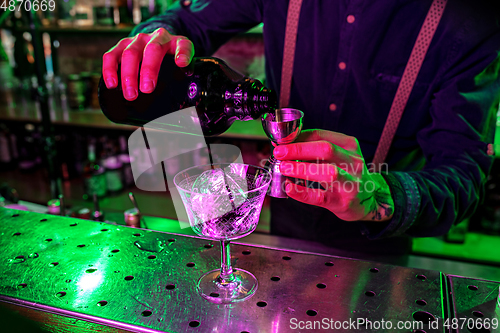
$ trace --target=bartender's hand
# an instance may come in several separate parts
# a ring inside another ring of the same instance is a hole
[[[121,62],[121,80],[124,97],[128,100],[135,100],[138,95],[138,84],[137,80],[140,66],[140,90],[144,93],[149,93],[153,92],[156,86],[159,70],[165,54],[170,54],[175,55],[175,62],[180,67],[184,67],[188,66],[194,55],[194,48],[192,42],[184,36],[171,35],[168,31],[163,28],[160,28],[149,34],[140,33],[135,36],[122,39],[112,48],[103,55],[103,75],[104,81],[108,89],[116,88],[118,80],[117,74],[118,66]]]
[[[384,178],[379,173],[369,173],[356,138],[334,132],[322,130],[310,130],[302,132],[296,143],[275,147],[274,156],[282,161],[280,169],[283,175],[320,183],[323,189],[315,189],[287,182],[286,189],[288,196],[301,202],[326,208],[332,212],[341,219],[348,221],[386,221],[392,217],[394,210],[394,202],[391,196],[390,190]],[[306,161],[308,162],[298,162],[294,160]]]

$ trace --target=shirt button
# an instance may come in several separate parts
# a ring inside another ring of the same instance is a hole
[[[353,15],[348,15],[347,20],[348,23],[352,24],[355,20],[355,16]]]
[[[331,105],[330,103],[329,110],[331,111],[335,111],[337,108],[336,104],[332,103]]]
[[[339,69],[344,70],[346,69],[346,64],[345,62],[341,62],[338,64],[339,68]]]

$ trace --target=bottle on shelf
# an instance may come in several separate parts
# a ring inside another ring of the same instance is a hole
[[[95,24],[101,26],[113,26],[115,22],[114,21],[114,8],[116,8],[116,0],[94,0],[93,9],[93,13]]]
[[[31,124],[26,124],[24,137],[20,143],[18,153],[18,167],[20,171],[26,172],[30,172],[36,169],[41,163],[41,157],[39,149],[41,140],[41,136],[39,131],[37,131],[36,127]]]
[[[99,104],[98,95],[98,88],[100,77],[100,73],[92,73],[91,76],[91,86],[90,103],[90,107],[93,109],[98,109],[100,108]]]
[[[19,209],[19,208],[14,208],[17,207],[13,205],[17,205],[17,206],[18,207],[21,205],[18,205],[19,199],[19,194],[16,189],[15,189],[11,187],[6,183],[0,183],[0,206],[3,207],[10,207],[15,209]]]
[[[138,24],[147,20],[153,16],[155,15],[155,1],[153,0],[134,0],[133,3],[133,20],[134,24]]]
[[[116,7],[114,19],[115,19],[115,24],[126,25],[124,26],[133,25],[133,20],[132,13],[133,7],[132,0],[116,0]]]
[[[127,151],[128,151],[127,146],[127,142],[125,136],[119,136],[120,149],[120,153],[118,156],[119,160],[122,164],[122,175],[123,183],[124,187],[128,188],[134,185],[134,180],[131,165],[132,160]]]
[[[264,87],[261,82],[242,75],[234,71],[222,60],[215,58],[195,58],[188,68],[180,68],[175,64],[173,56],[166,55],[163,60],[155,90],[149,94],[140,93],[135,101],[128,101],[123,97],[120,74],[118,78],[118,87],[114,89],[107,89],[101,77],[99,88],[99,100],[102,111],[113,122],[138,126],[142,126],[162,116],[173,113],[179,110],[193,107],[190,114],[184,114],[178,123],[167,123],[149,124],[161,129],[192,134],[199,133],[190,125],[199,122],[204,136],[212,136],[221,134],[227,130],[235,120],[248,120],[257,119],[265,113],[274,112],[278,100],[274,92]]]
[[[79,73],[83,88],[84,103],[84,108],[88,108],[90,106],[92,89],[91,82],[91,73],[89,72],[84,72],[86,71]]]
[[[3,125],[0,128],[0,169],[3,170],[7,170],[12,169],[13,165],[13,161],[12,157],[11,148],[9,142],[9,135],[10,137],[8,130],[5,125],[1,124]]]
[[[79,110],[83,110],[85,108],[86,98],[85,94],[87,90],[86,86],[86,82],[82,79],[80,75],[76,74],[71,74],[67,76],[67,92],[68,104],[71,109]]]
[[[67,27],[72,25],[74,20],[75,14],[73,7],[75,6],[76,2],[76,0],[70,0],[66,1],[59,1],[56,8],[57,10],[56,22],[59,27]]]
[[[117,194],[122,191],[124,187],[122,179],[122,163],[117,156],[110,156],[103,160],[103,164],[106,170],[105,175],[108,191],[109,194],[113,195]]]
[[[13,96],[12,92],[14,83],[13,69],[9,61],[7,54],[4,49],[2,44],[2,40],[0,37],[0,103],[10,105],[13,103]]]
[[[104,197],[107,193],[107,184],[105,172],[104,168],[99,165],[96,161],[95,145],[92,141],[88,147],[88,160],[85,165],[83,169],[83,173],[85,192],[87,198],[91,199],[94,194],[99,197]]]
[[[77,26],[92,26],[94,23],[92,4],[85,0],[77,0],[70,12],[74,18],[74,24]]]

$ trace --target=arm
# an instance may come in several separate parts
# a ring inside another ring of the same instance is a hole
[[[264,5],[262,0],[247,0],[243,1],[231,0],[194,0],[187,6],[183,6],[184,1],[179,1],[174,4],[164,13],[156,16],[147,21],[136,26],[131,35],[134,36],[139,33],[150,33],[159,28],[164,28],[172,34],[185,36],[193,42],[195,49],[195,53],[200,56],[208,56],[212,54],[223,44],[232,37],[239,33],[247,31],[263,21],[263,7]]]
[[[367,234],[373,238],[406,234],[415,237],[425,237],[442,235],[448,232],[450,227],[471,216],[480,202],[486,178],[493,161],[493,156],[488,155],[488,143],[492,143],[495,126],[495,117],[499,104],[500,80],[499,76],[500,58],[495,50],[475,62],[467,61],[449,71],[445,82],[436,94],[431,106],[430,113],[432,120],[431,124],[419,132],[417,139],[424,153],[427,162],[424,170],[413,172],[395,172],[385,175],[395,202],[395,211],[393,219],[385,230],[375,230],[368,227]]]
[[[209,55],[235,34],[248,30],[262,21],[263,5],[260,0],[194,0],[187,6],[179,5],[185,1],[179,1],[163,14],[157,16],[137,26],[129,37],[121,40],[103,56],[103,77],[108,89],[116,88],[118,81],[117,73],[119,64],[121,64],[121,76],[122,88],[125,99],[132,101],[138,97],[138,88],[144,93],[151,93],[156,87],[158,75],[163,58],[167,54],[174,55],[176,64],[180,67],[188,66],[192,59],[195,52],[200,55]]]
[[[456,60],[450,60],[435,80],[440,83],[429,108],[429,125],[418,132],[417,140],[428,162],[423,170],[411,172],[392,172],[384,174],[367,174],[364,160],[355,138],[346,137],[332,132],[323,131],[303,132],[298,141],[305,141],[275,148],[275,157],[282,160],[281,170],[284,175],[319,182],[323,189],[308,189],[294,184],[287,188],[287,194],[296,200],[328,209],[342,219],[349,221],[364,221],[361,232],[371,239],[390,237],[405,234],[415,237],[444,235],[454,223],[458,223],[472,214],[480,202],[485,180],[494,158],[488,154],[488,143],[492,143],[495,125],[494,118],[498,109],[500,90],[500,57],[497,51],[500,45],[500,34],[496,30],[484,41],[469,52],[457,52]],[[317,163],[293,162],[298,159]]]

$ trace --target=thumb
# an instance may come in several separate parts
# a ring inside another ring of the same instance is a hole
[[[192,42],[188,39],[186,37],[178,36],[177,39],[176,43],[175,60],[176,64],[180,67],[185,67],[189,65],[194,55],[194,47]]]

